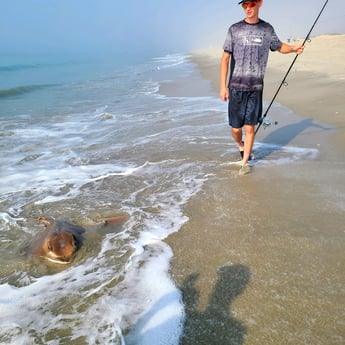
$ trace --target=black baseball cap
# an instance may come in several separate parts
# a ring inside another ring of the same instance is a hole
[[[241,4],[245,2],[249,2],[253,1],[257,2],[260,0],[243,0],[241,1],[237,4]]]

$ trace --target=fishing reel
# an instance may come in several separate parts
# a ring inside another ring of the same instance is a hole
[[[263,128],[265,129],[270,126],[271,126],[272,122],[267,118],[266,117],[266,113],[264,116],[259,118],[258,126],[256,128],[255,133],[256,135],[258,131],[261,126],[265,127]],[[278,125],[278,121],[274,121],[274,125]]]
[[[272,123],[269,119],[265,118],[264,118],[262,122],[262,125],[264,128],[265,129],[270,126],[272,125]],[[274,121],[274,125],[278,125],[278,121]]]

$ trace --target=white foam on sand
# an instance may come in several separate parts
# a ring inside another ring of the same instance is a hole
[[[132,269],[127,273],[126,280],[118,287],[126,291],[123,295],[120,304],[125,311],[124,317],[122,319],[121,328],[126,330],[126,318],[131,319],[131,323],[135,323],[130,332],[124,337],[127,345],[164,345],[177,344],[182,331],[184,316],[184,309],[181,300],[181,293],[176,287],[167,273],[169,269],[169,264],[172,254],[171,248],[162,242],[156,241],[145,247],[145,254],[133,258],[133,262]],[[144,314],[139,313],[138,304],[146,311]],[[145,296],[144,302],[141,296]],[[157,260],[152,260],[156,256]],[[148,256],[150,260],[145,260]],[[140,270],[136,269],[140,266]]]
[[[66,342],[85,338],[88,344],[147,345],[177,345],[182,331],[184,320],[184,310],[181,293],[176,287],[169,274],[169,264],[173,254],[171,248],[162,241],[170,234],[179,230],[188,219],[183,213],[182,206],[201,188],[205,178],[197,174],[193,163],[183,163],[169,160],[155,163],[146,163],[136,169],[129,168],[120,170],[119,174],[131,173],[141,180],[150,182],[135,190],[124,203],[136,205],[134,209],[128,208],[130,215],[121,232],[108,233],[102,241],[101,248],[97,255],[88,257],[58,273],[38,278],[34,278],[25,272],[18,278],[19,288],[5,283],[0,286],[0,328],[1,340],[9,339],[8,343],[27,344],[40,339],[47,344],[57,344],[56,340],[49,340],[49,334],[68,334]],[[161,179],[160,175],[168,176],[169,185],[165,189],[158,183]],[[3,219],[11,221],[8,215],[4,214]],[[159,210],[159,212],[152,212],[151,208]],[[121,260],[126,263],[122,268]]]

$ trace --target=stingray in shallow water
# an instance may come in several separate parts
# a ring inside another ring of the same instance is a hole
[[[83,243],[85,230],[84,228],[64,221],[51,219],[53,218],[40,217],[39,222],[43,223],[46,228],[44,232],[26,248],[26,254],[30,256],[42,257],[56,263],[63,264],[67,264],[72,262],[78,251],[81,247]],[[117,217],[101,219],[100,222],[105,225],[109,224],[118,223],[123,221],[127,218],[124,216],[119,216]]]

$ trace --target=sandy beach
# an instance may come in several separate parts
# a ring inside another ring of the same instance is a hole
[[[276,100],[283,110],[279,115],[274,107],[268,116],[274,124],[266,129],[261,128],[255,140],[285,148],[298,147],[314,149],[318,152],[316,158],[291,164],[270,166],[255,166],[253,173],[243,177],[235,177],[230,168],[220,164],[219,169],[212,171],[202,191],[185,206],[189,220],[180,231],[170,236],[167,241],[174,251],[171,272],[177,286],[181,288],[186,309],[186,321],[181,344],[234,345],[321,344],[344,344],[345,340],[345,278],[344,231],[345,189],[344,161],[345,151],[345,66],[343,60],[345,53],[345,34],[313,37],[305,51],[297,60],[287,79],[288,87],[283,87]],[[200,95],[217,96],[221,48],[195,52],[192,59],[200,69]],[[295,56],[271,53],[266,74],[264,100],[270,101]],[[187,83],[188,79],[164,85],[161,92],[170,95],[182,95],[192,88],[178,86]],[[255,152],[259,161],[266,161],[275,151],[263,153]],[[196,77],[192,81],[193,94],[198,94]],[[229,131],[229,144],[232,140],[224,115],[224,130]]]

